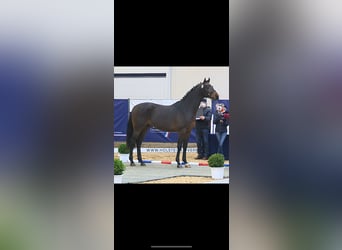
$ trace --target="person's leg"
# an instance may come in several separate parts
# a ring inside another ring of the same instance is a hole
[[[201,145],[201,133],[200,129],[196,129],[196,138],[197,150],[197,154],[198,154],[196,158],[202,158],[203,156],[201,150],[202,146]]]
[[[220,144],[222,147],[227,136],[227,134],[228,133],[224,132],[222,134],[221,132],[220,140]]]
[[[220,134],[219,132],[216,132],[217,143],[218,145],[217,149],[217,153],[221,153],[220,143],[221,139]]]
[[[209,157],[209,129],[204,129],[202,130],[203,136],[203,145],[204,153],[204,157],[207,158]]]
[[[201,156],[204,157],[205,155],[205,151],[204,136],[203,129],[201,129],[200,132],[201,143],[200,152]]]
[[[221,153],[224,154],[223,149],[223,145],[225,140],[227,136],[227,133],[225,132],[221,133],[220,132],[220,137],[219,146],[221,150]]]

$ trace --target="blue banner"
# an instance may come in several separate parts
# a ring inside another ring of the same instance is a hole
[[[129,111],[129,103],[127,99],[114,99],[114,141],[126,141],[126,134],[127,126]]]
[[[114,107],[114,141],[126,141],[126,135],[127,125],[129,114],[129,99],[114,99],[113,103]],[[158,130],[154,128],[150,128],[145,137],[143,142],[177,142],[178,136],[177,132],[167,132]],[[189,138],[189,142],[196,142],[196,134],[195,129],[193,129]],[[229,110],[229,100],[220,100],[219,102],[225,104]],[[215,111],[215,106],[216,102],[213,101],[212,110],[214,114]]]

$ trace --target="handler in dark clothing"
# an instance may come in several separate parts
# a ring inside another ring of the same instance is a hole
[[[215,131],[218,142],[218,153],[224,154],[223,151],[223,144],[227,135],[227,127],[229,124],[229,113],[228,113],[224,104],[220,104],[217,108],[217,109],[214,115],[213,122],[215,125],[216,123]]]
[[[196,117],[196,134],[197,146],[197,150],[198,156],[194,159],[202,159],[207,160],[209,155],[209,139],[210,123],[212,115],[211,108],[207,107],[207,103],[206,99],[202,99]]]

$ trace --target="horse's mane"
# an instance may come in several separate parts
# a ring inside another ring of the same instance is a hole
[[[199,83],[194,86],[184,95],[180,101],[182,101],[187,98],[187,96],[191,93],[198,87],[203,83],[201,82]]]

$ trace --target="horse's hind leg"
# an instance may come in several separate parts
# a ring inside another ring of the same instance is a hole
[[[135,164],[133,158],[133,151],[137,141],[138,134],[135,132],[134,132],[130,141],[129,147],[130,151],[129,154],[130,166],[135,166]]]
[[[142,142],[138,142],[137,145],[137,152],[138,160],[141,166],[145,166],[147,165],[143,162],[141,152],[141,146]]]
[[[129,157],[130,162],[130,166],[135,166],[135,164],[133,160],[133,153],[134,145],[131,144],[129,147],[130,148]]]

